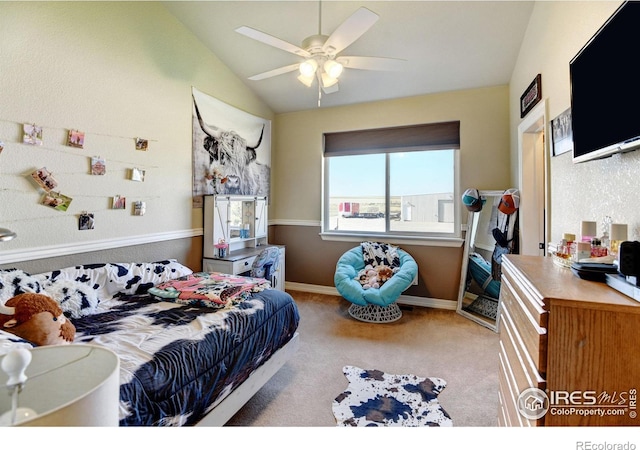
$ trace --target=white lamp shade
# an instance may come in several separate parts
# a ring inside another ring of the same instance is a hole
[[[627,224],[617,224],[613,223],[611,226],[611,232],[610,241],[626,241],[628,234]]]
[[[595,221],[582,221],[581,226],[581,235],[584,237],[595,237],[597,232],[597,225]]]
[[[14,239],[17,236],[16,233],[8,229],[4,228],[0,228],[0,242],[2,241],[6,241]]]
[[[314,75],[312,75],[308,77],[302,74],[297,77],[299,81],[305,85],[305,86],[310,87],[312,84],[314,79]]]
[[[27,381],[19,395],[18,407],[34,409],[36,416],[16,424],[16,426],[119,426],[119,360],[116,354],[105,348],[97,346],[80,344],[44,346],[31,349],[32,360],[26,371]],[[0,395],[0,415],[11,410],[11,397],[7,395]],[[0,389],[5,389],[7,378],[5,372],[0,372]]]
[[[327,88],[335,85],[338,81],[338,80],[339,79],[330,77],[328,74],[324,73],[322,75],[322,81],[323,87]]]
[[[312,59],[309,59],[300,64],[299,69],[301,75],[305,77],[313,77],[316,71],[318,66],[316,61]]]
[[[325,62],[324,66],[324,70],[331,78],[336,79],[340,76],[343,70],[343,66],[339,63],[334,60],[329,60]]]

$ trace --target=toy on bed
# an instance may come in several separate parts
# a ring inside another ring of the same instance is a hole
[[[299,313],[291,295],[283,291],[268,288],[268,281],[242,278],[242,283],[234,281],[232,276],[223,276],[226,288],[212,292],[227,303],[223,308],[213,308],[199,300],[195,303],[188,299],[170,298],[177,293],[166,289],[165,299],[157,289],[173,285],[172,280],[198,278],[200,282],[219,282],[220,274],[198,274],[174,260],[150,263],[103,263],[74,266],[34,275],[15,270],[0,270],[0,305],[10,298],[24,292],[45,294],[59,301],[66,317],[75,327],[74,344],[88,344],[106,347],[118,355],[120,367],[119,426],[164,426],[223,425],[293,355],[298,345],[297,332]],[[0,350],[23,345],[25,340],[0,328]]]
[[[37,346],[67,344],[72,343],[75,336],[75,326],[67,319],[58,303],[47,295],[35,293],[22,293],[8,300],[0,309],[0,325],[1,329],[22,338]]]

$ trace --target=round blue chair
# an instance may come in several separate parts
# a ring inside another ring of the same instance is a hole
[[[417,278],[418,266],[414,259],[405,250],[397,249],[400,264],[396,273],[379,288],[364,289],[358,279],[359,272],[365,268],[362,247],[358,246],[344,253],[338,260],[334,277],[334,284],[341,296],[352,303],[349,309],[349,314],[355,319],[367,322],[379,323],[392,322],[401,318],[402,313],[396,301],[400,296],[413,282]]]

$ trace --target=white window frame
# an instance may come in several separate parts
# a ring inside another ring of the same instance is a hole
[[[424,245],[435,246],[460,247],[464,241],[461,237],[461,218],[462,210],[460,202],[454,201],[454,233],[437,233],[421,232],[401,233],[396,231],[378,232],[369,232],[342,230],[330,230],[328,213],[330,201],[328,188],[329,184],[329,159],[341,156],[323,156],[323,179],[322,192],[321,231],[320,235],[323,240],[332,241],[360,242],[366,240],[381,240],[398,244]],[[453,182],[454,192],[454,200],[460,197],[460,149],[452,149],[454,153],[454,178]],[[386,176],[385,185],[386,205],[387,209],[390,200],[389,195],[389,155],[395,151],[385,152]],[[385,229],[389,229],[389,217],[385,213],[386,221]]]

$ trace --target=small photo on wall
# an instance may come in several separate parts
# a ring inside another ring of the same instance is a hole
[[[37,126],[34,124],[23,124],[23,143],[31,145],[43,145],[43,132],[42,127]]]
[[[140,138],[135,138],[135,146],[136,150],[139,150],[144,151],[148,150],[148,140]]]
[[[131,180],[141,182],[143,182],[145,178],[145,170],[143,170],[138,168],[134,168],[132,169],[131,170]]]
[[[146,203],[141,201],[137,201],[133,203],[133,215],[139,216],[143,216],[145,214],[146,210]]]
[[[85,133],[75,130],[69,130],[68,134],[67,145],[73,147],[79,148],[83,148],[84,146]]]
[[[4,144],[1,140],[0,143],[0,152],[1,154],[4,149]]]
[[[94,175],[105,175],[106,173],[106,161],[104,158],[100,157],[92,157],[91,160],[91,174]]]
[[[126,198],[122,196],[118,195],[117,195],[113,197],[112,202],[112,209],[125,209],[126,205]]]
[[[48,206],[60,211],[67,211],[68,208],[72,200],[70,197],[61,194],[57,192],[53,191],[46,193],[42,201],[42,205]]]
[[[94,229],[95,226],[94,215],[93,213],[83,213],[79,216],[78,229],[81,230],[90,230]]]
[[[48,192],[54,189],[58,186],[58,183],[50,172],[45,168],[47,167],[42,167],[31,174],[32,177],[38,185]]]

